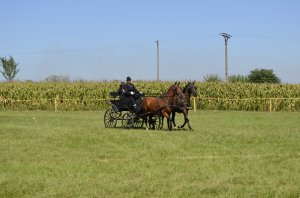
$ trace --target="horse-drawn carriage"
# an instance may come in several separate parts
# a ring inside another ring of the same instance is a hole
[[[112,99],[107,101],[108,102],[110,106],[106,111],[104,115],[104,124],[106,128],[113,128],[117,127],[117,126],[120,121],[122,127],[126,129],[135,128],[143,128],[145,119],[145,117],[151,115],[148,113],[144,113],[141,111],[138,112],[131,106],[129,98],[122,95],[117,92],[110,92],[110,95]],[[149,120],[149,126],[154,129],[156,129],[160,127],[161,123],[161,116],[158,112],[156,115],[151,116],[151,120]],[[141,94],[142,95],[138,95],[137,102],[139,107],[140,106],[142,105],[142,99],[143,95]]]
[[[111,92],[110,95],[112,99],[108,101],[110,107],[106,111],[104,115],[104,124],[106,128],[113,128],[117,127],[119,121],[121,122],[121,126],[126,129],[135,128],[144,128],[144,124],[147,129],[149,125],[150,129],[161,129],[163,125],[163,118],[166,117],[167,119],[168,129],[172,131],[172,122],[176,127],[174,119],[175,112],[182,113],[184,114],[185,122],[181,127],[185,127],[186,122],[191,130],[188,117],[188,103],[191,95],[197,96],[197,91],[193,83],[189,83],[184,89],[179,88],[179,83],[176,83],[170,87],[166,93],[161,96],[157,97],[143,97],[143,95],[138,95],[137,100],[137,106],[141,106],[141,110],[137,111],[133,108],[128,97],[122,95],[117,92]]]

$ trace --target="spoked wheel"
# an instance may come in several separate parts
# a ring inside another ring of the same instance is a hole
[[[134,124],[133,114],[132,116],[132,114],[128,112],[129,113],[125,113],[122,117],[122,127],[128,129],[133,128]]]
[[[162,121],[161,116],[157,115],[152,115],[154,116],[150,116],[149,119],[149,125],[151,129],[160,129],[161,127],[161,125]]]
[[[116,116],[117,120],[119,119],[120,120],[122,116],[122,112],[120,111],[118,112],[116,112]]]
[[[143,119],[140,117],[137,117],[133,118],[133,123],[134,121],[133,126],[135,128],[142,128],[143,126]]]
[[[110,108],[108,109],[107,109],[104,115],[104,124],[105,128],[115,128],[117,123],[117,121],[118,113],[113,110],[115,109]]]

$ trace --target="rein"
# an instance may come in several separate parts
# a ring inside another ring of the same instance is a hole
[[[174,96],[163,95],[163,96],[156,97],[157,99],[161,99],[164,100],[164,98],[172,98],[170,97],[174,98],[173,103],[174,104],[170,104],[167,102],[165,102],[163,103],[168,105],[163,105],[165,106],[159,108],[158,107],[159,107],[158,100],[157,102],[157,108],[160,110],[159,111],[165,108],[169,107],[173,108],[171,107],[176,108],[181,108],[186,106],[186,102],[184,101],[185,99],[181,97],[177,92]],[[184,102],[179,102],[179,100],[181,99]],[[180,99],[178,99],[176,98],[180,98]]]

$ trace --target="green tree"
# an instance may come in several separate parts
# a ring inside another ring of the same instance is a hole
[[[64,75],[58,75],[60,76],[56,75],[51,75],[45,79],[45,81],[50,82],[69,82],[70,80],[68,76]]]
[[[279,83],[281,82],[279,78],[274,73],[272,69],[257,69],[250,71],[250,74],[248,76],[248,78],[249,82],[256,83]]]
[[[0,58],[0,64],[3,69],[3,72],[1,69],[0,71],[6,80],[12,81],[15,77],[16,75],[19,71],[19,69],[17,69],[18,63],[15,62],[14,58],[10,56],[8,60],[6,57],[4,57]]]

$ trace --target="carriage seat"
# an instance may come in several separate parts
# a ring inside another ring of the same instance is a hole
[[[114,98],[118,97],[118,92],[110,92],[109,95]]]

